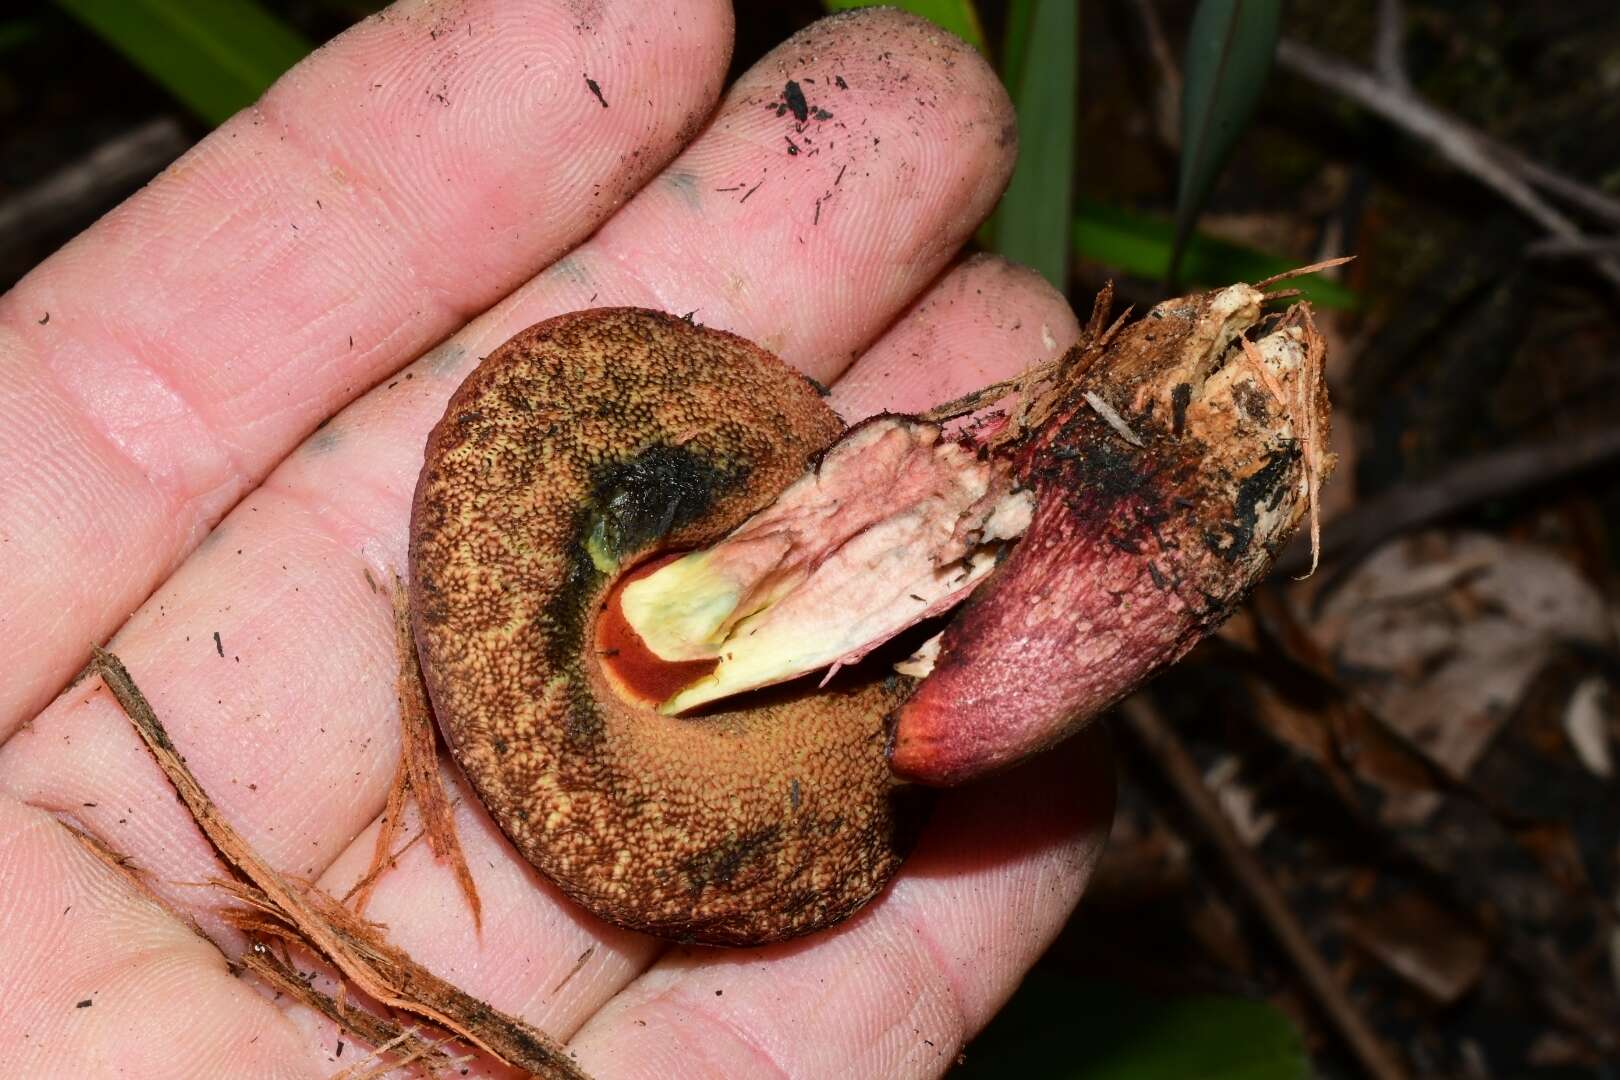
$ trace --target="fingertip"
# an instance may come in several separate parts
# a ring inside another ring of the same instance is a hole
[[[1012,166],[1012,112],[1003,89],[982,56],[926,21],[892,10],[864,9],[818,20],[766,55],[732,85],[706,131],[670,169],[671,185],[653,185],[597,235],[620,265],[634,268],[638,289],[669,311],[695,310],[699,321],[749,337],[824,383],[831,380],[949,260],[994,205]],[[701,222],[702,234],[692,243],[680,235],[689,222]],[[680,264],[665,267],[662,255],[681,243]]]
[[[984,178],[986,185],[999,193],[1007,184],[1017,155],[1018,127],[1016,111],[999,74],[979,50],[928,18],[893,6],[859,7],[829,15],[794,37],[793,41],[823,33],[838,37],[848,32],[858,39],[895,42],[920,59],[925,59],[951,71],[963,94],[979,100],[991,122],[980,126],[978,134],[983,142],[993,148],[990,158],[996,165]],[[918,105],[928,107],[935,103],[919,100]]]
[[[849,421],[883,411],[914,413],[1015,375],[1028,367],[1061,354],[1079,337],[1080,325],[1066,298],[1037,272],[994,254],[977,254],[957,264],[916,301],[834,386],[830,404]]]

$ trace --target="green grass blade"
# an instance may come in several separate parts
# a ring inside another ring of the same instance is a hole
[[[1008,9],[1007,55],[1003,68],[1012,75],[1007,83],[1019,120],[1019,156],[1010,184],[992,220],[989,233],[993,250],[1037,270],[1060,290],[1066,290],[1071,247],[1060,223],[1070,220],[1074,184],[1078,71],[1079,5],[1072,0],[1016,0]]]
[[[1127,274],[1152,279],[1163,279],[1169,272],[1176,232],[1172,221],[1082,199],[1077,206],[1073,230],[1074,252]],[[1180,276],[1186,283],[1200,285],[1224,285],[1239,281],[1256,282],[1297,266],[1302,263],[1197,233],[1188,237],[1181,256]],[[1306,298],[1324,308],[1355,308],[1360,301],[1356,292],[1319,274],[1290,280],[1280,288],[1299,288]]]
[[[1049,1080],[1310,1080],[1314,1073],[1300,1033],[1286,1015],[1267,1003],[1234,997],[1209,996],[1153,998],[1121,985],[1036,973],[1030,975],[1007,1007],[966,1050],[965,1064],[950,1074],[954,1078],[1040,1077]]]
[[[1031,0],[1011,0],[1007,7],[1004,29],[1001,74],[1004,85],[1008,87],[1017,87],[1023,79],[1024,68],[1029,49],[1028,45],[1035,5]]]
[[[824,0],[824,9],[833,12],[878,5],[893,6],[926,18],[961,38],[982,53],[986,53],[985,35],[973,0]]]
[[[312,48],[299,34],[252,0],[56,0],[57,4],[105,39],[201,118],[215,125],[255,100],[281,74]]]
[[[1176,213],[1175,252],[1170,263],[1172,275],[1177,269],[1181,250],[1223,166],[1251,117],[1271,70],[1277,41],[1280,10],[1279,0],[1200,0],[1193,17],[1186,53],[1181,126],[1181,161]]]

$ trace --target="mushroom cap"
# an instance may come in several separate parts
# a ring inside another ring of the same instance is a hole
[[[650,557],[709,544],[776,497],[843,428],[809,383],[774,356],[743,339],[654,311],[609,307],[562,315],[523,331],[488,356],[456,392],[428,441],[410,527],[410,590],[419,659],[437,717],[454,756],[492,816],[523,857],[571,897],[608,922],[665,937],[718,944],[754,944],[806,933],[837,922],[871,898],[896,871],[914,832],[924,796],[893,778],[885,753],[885,718],[910,691],[912,680],[876,671],[848,671],[822,690],[801,682],[730,702],[733,707],[690,717],[668,717],[617,692],[603,671],[594,629],[606,595],[622,574]]]

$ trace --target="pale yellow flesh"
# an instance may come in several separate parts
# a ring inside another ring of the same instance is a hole
[[[942,440],[937,426],[895,418],[868,423],[830,450],[818,469],[791,485],[782,496],[712,548],[689,554],[630,584],[622,592],[623,614],[654,654],[668,661],[719,658],[714,671],[661,703],[660,711],[672,714],[823,668],[851,663],[904,629],[957,603],[994,567],[999,546],[1026,529],[1033,506],[1029,492],[1015,490],[993,463],[979,461],[971,450]]]

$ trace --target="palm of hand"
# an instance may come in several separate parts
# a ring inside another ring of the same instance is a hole
[[[447,16],[408,3],[343,35],[0,301],[0,652],[13,660],[0,718],[0,886],[10,898],[0,932],[0,1062],[28,1075],[326,1075],[351,1062],[328,1021],[260,993],[226,966],[243,941],[219,919],[218,864],[105,691],[92,679],[47,702],[82,660],[85,642],[109,635],[221,810],[272,864],[341,896],[364,871],[398,753],[387,576],[403,564],[408,507],[426,432],[475,361],[524,325],[575,308],[621,303],[684,312],[762,343],[832,389],[831,402],[845,418],[927,406],[1060,351],[1078,332],[1066,303],[1033,275],[992,260],[949,261],[998,196],[1011,164],[1010,111],[991,71],[959,43],[896,13],[870,12],[818,24],[765,58],[732,87],[705,126],[729,57],[730,16],[721,5],[612,6],[583,20],[552,4],[482,1]],[[675,948],[604,925],[575,908],[517,858],[458,778],[458,825],[486,908],[477,935],[448,871],[416,844],[383,879],[367,913],[420,962],[476,995],[569,1041],[584,1069],[607,1075],[939,1075],[1006,997],[1073,908],[1106,829],[1111,789],[1099,739],[1089,737],[1014,774],[946,797],[917,853],[883,898],[847,924],[798,942],[743,952]],[[53,814],[127,856],[154,898],[80,847]],[[804,120],[783,90],[791,79],[810,102]]]

